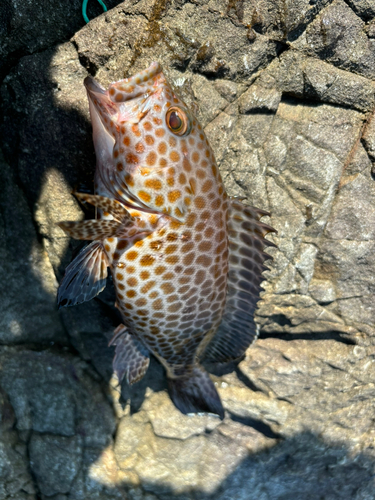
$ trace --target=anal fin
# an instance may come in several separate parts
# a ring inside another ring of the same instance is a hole
[[[116,346],[114,359],[113,362],[113,369],[117,376],[120,382],[126,376],[127,383],[130,385],[137,382],[143,378],[148,368],[150,360],[148,350],[132,335],[128,332],[126,327],[122,324],[120,324],[115,331],[113,338],[109,341],[109,346]]]
[[[105,288],[108,271],[108,263],[106,255],[100,242],[93,242],[81,250],[75,259],[69,265],[66,269],[65,274],[58,290],[57,301],[59,307],[72,306],[90,300],[100,293]]]

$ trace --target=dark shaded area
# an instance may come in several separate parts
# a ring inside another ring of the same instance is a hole
[[[271,427],[265,423],[259,420],[248,417],[239,416],[229,411],[230,418],[234,421],[253,428],[267,437],[274,439],[280,438],[280,435],[272,431]]]
[[[16,214],[21,220],[32,215],[38,201],[45,172],[50,168],[56,168],[73,188],[83,182],[90,192],[95,164],[91,136],[91,125],[77,107],[63,108],[57,105],[55,97],[59,90],[57,83],[50,79],[50,67],[55,51],[51,45],[65,41],[84,24],[81,14],[81,0],[73,0],[69,3],[43,1],[22,3],[24,26],[17,25],[18,19],[12,0],[3,0],[0,6],[0,79],[5,78],[1,91],[1,140],[7,160],[12,167],[7,175],[20,187],[29,207],[22,205],[22,211],[16,212],[13,204],[7,202],[1,206],[6,227],[17,226],[17,220],[8,223]],[[223,482],[219,489],[211,495],[193,488],[191,494],[180,496],[160,482],[142,484],[143,491],[155,491],[160,500],[177,499],[247,500],[264,498],[281,500],[322,498],[329,500],[371,498],[374,479],[374,460],[364,453],[349,458],[347,448],[329,443],[309,433],[302,433],[279,443],[270,449],[247,458]],[[93,302],[61,312],[61,322],[71,334],[70,341],[81,358],[89,362],[98,374],[97,383],[108,382],[112,375],[113,348],[108,347],[108,341],[121,319],[114,305],[113,288],[109,279],[106,290]],[[167,390],[167,383],[163,367],[153,358],[149,370],[142,381],[130,387],[122,383],[122,403],[130,402],[131,413],[136,413],[143,403],[147,387],[155,392]],[[43,390],[46,396],[39,405],[37,397],[32,405],[33,416],[43,416],[45,427],[36,429],[32,441],[27,437],[26,442],[39,462],[44,460],[51,448],[54,420],[47,420],[47,411],[51,406],[47,397],[49,388],[34,387],[35,393]],[[109,424],[101,428],[101,411],[94,411],[87,418],[93,417],[103,440],[101,447],[91,448],[86,452],[82,469],[86,474],[90,464],[98,459],[102,451],[113,436],[113,428]],[[349,344],[355,343],[343,333],[335,331],[319,334],[262,334],[261,338],[277,337],[285,340],[306,339],[310,340],[331,339]],[[30,230],[17,237],[10,249],[12,253],[23,260],[25,264],[40,233]],[[280,437],[263,421],[230,413],[232,420],[254,429],[273,440]],[[240,381],[254,392],[260,390],[234,363],[210,370],[218,375],[235,371]],[[31,296],[20,278],[19,289],[23,286],[31,303],[24,302],[24,308],[43,316],[35,304],[39,300],[36,294]],[[11,428],[14,424],[13,411],[7,399],[0,423],[9,422]],[[65,423],[67,438],[72,431],[75,415],[60,412],[59,416]],[[65,266],[80,244],[72,242],[58,272],[61,278]],[[96,0],[90,0],[88,14],[90,19],[103,12]],[[241,20],[243,13],[243,2],[230,2],[230,10]],[[281,326],[291,326],[293,322],[281,314],[271,318]],[[52,28],[47,30],[44,38],[37,34],[47,19],[52,19]],[[78,381],[80,376],[73,364],[66,369],[71,380]],[[71,464],[61,452],[62,460],[55,462],[68,469]],[[62,450],[67,441],[57,440],[56,450]],[[53,393],[52,401],[61,402],[61,393]],[[83,424],[78,430],[79,437],[85,436],[86,429]],[[59,331],[54,340],[63,343],[63,334]],[[121,2],[105,0],[109,8]],[[37,340],[33,349],[40,350],[43,343]],[[289,33],[289,39],[297,37],[300,30]],[[62,347],[58,343],[54,349],[58,353]],[[211,61],[209,52],[202,60]],[[42,298],[51,302],[46,291]],[[121,486],[126,490],[132,486],[125,483]],[[317,8],[321,8],[324,2],[316,2]],[[31,328],[30,316],[28,324],[25,320],[25,326]],[[19,272],[25,276],[27,272],[20,268]],[[43,498],[38,490],[35,497]],[[116,491],[108,488],[108,495]],[[277,47],[287,47],[277,42]],[[60,320],[55,320],[61,330]]]
[[[59,91],[56,83],[49,79],[50,66],[55,50],[49,49],[36,55],[23,57],[17,66],[9,74],[0,91],[2,109],[0,127],[0,138],[5,157],[15,172],[32,209],[38,199],[44,175],[47,169],[52,167],[59,170],[72,187],[81,183],[92,185],[95,166],[95,159],[91,138],[91,127],[87,119],[76,109],[62,109],[56,106],[55,93]],[[27,95],[27,99],[21,98]]]
[[[344,0],[347,5],[364,21],[370,21],[374,19],[375,15],[375,7],[374,3],[370,0]]]
[[[281,326],[292,326],[292,322],[286,316],[282,314],[277,314],[279,315],[274,315],[270,317],[270,319]]]
[[[332,500],[345,498],[350,499],[361,498],[361,494],[369,493],[374,481],[374,462],[364,454],[359,454],[354,462],[346,461],[346,452],[345,447],[329,445],[315,435],[306,432],[282,442],[269,450],[248,458],[242,462],[235,472],[224,481],[216,497],[219,500],[240,500],[248,498],[260,498],[256,495],[262,492],[265,498],[283,500],[294,498],[299,500],[306,499],[312,500],[321,499],[327,499]]]
[[[375,467],[374,461],[365,453],[360,453],[354,458],[350,457],[345,447],[327,443],[322,439],[309,432],[297,434],[289,439],[282,441],[266,450],[250,456],[241,462],[231,474],[227,477],[216,491],[209,494],[192,487],[190,493],[180,495],[164,484],[154,483],[146,483],[142,484],[143,493],[152,492],[158,500],[255,500],[261,498],[265,500],[288,500],[292,498],[298,500],[340,500],[344,499],[357,500],[364,498],[372,498]],[[127,493],[129,487],[125,482],[121,486]],[[130,493],[130,500],[137,498]]]
[[[0,4],[0,82],[21,57],[45,50],[55,44],[65,42],[86,24],[82,16],[82,0],[69,0],[69,2],[57,2],[50,0],[40,0],[36,1],[30,0],[19,2],[15,0],[2,0]],[[87,13],[90,20],[104,12],[97,0],[90,0],[88,4]],[[108,10],[120,4],[122,0],[104,0]]]
[[[349,335],[339,331],[328,331],[324,332],[302,333],[297,333],[293,334],[289,333],[261,332],[260,337],[264,339],[269,338],[273,338],[277,337],[279,339],[288,341],[293,340],[334,340],[349,345],[356,345],[355,340]]]

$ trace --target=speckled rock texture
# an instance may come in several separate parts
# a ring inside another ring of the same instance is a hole
[[[0,500],[170,500],[339,500],[374,500],[375,483],[375,69],[375,3],[371,0],[134,0],[105,2],[111,10],[103,15],[97,2],[90,1],[90,23],[82,28],[81,1],[51,2],[44,0],[3,0],[0,5],[0,214]],[[79,242],[69,240],[55,222],[85,216],[71,193],[73,188],[92,188],[95,160],[83,78],[90,73],[104,85],[145,68],[153,59],[161,62],[169,79],[198,114],[214,150],[229,194],[246,197],[248,203],[271,212],[269,223],[278,230],[263,294],[257,313],[262,334],[240,363],[212,373],[227,413],[223,422],[211,415],[182,416],[170,402],[162,367],[153,359],[145,378],[133,387],[119,386],[110,366],[114,350],[106,345],[119,321],[110,280],[105,291],[91,302],[58,312],[55,303],[56,290],[67,264],[81,247]]]

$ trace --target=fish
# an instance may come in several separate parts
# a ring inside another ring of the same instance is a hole
[[[113,368],[120,382],[125,378],[128,384],[136,383],[146,374],[152,354],[165,368],[170,396],[175,406],[184,414],[207,412],[224,418],[224,409],[216,388],[204,366],[212,364],[220,365],[241,359],[249,346],[258,337],[258,329],[254,321],[254,313],[260,295],[265,260],[270,258],[264,248],[275,245],[264,236],[277,231],[259,219],[270,214],[266,211],[242,204],[243,199],[231,198],[227,194],[212,150],[202,127],[189,108],[168,82],[159,63],[154,61],[148,68],[132,76],[110,84],[107,90],[89,76],[84,81],[88,97],[96,159],[94,194],[75,193],[78,201],[96,206],[97,218],[89,220],[59,222],[60,227],[74,239],[90,241],[67,268],[58,291],[59,307],[72,306],[92,299],[105,288],[109,268],[116,292],[116,304],[123,320],[115,331],[110,343],[115,349]]]

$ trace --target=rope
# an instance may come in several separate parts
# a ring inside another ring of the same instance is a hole
[[[82,9],[82,14],[84,19],[86,23],[89,23],[90,20],[89,19],[87,16],[86,10],[87,8],[88,0],[83,0]],[[107,8],[105,4],[104,4],[102,0],[98,0],[98,1],[102,7],[104,12],[107,12]]]

